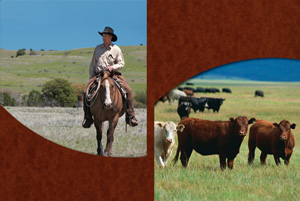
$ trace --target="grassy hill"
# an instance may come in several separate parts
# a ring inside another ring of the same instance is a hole
[[[35,51],[37,55],[29,55],[30,51],[26,51],[26,55],[17,57],[15,57],[17,51],[13,50],[6,50],[0,49],[0,91],[10,91],[22,94],[26,94],[34,89],[40,91],[44,83],[55,78],[61,78],[66,79],[73,84],[86,84],[89,79],[89,65],[93,55],[94,47],[92,48],[84,48],[65,51]],[[121,46],[125,61],[125,66],[121,72],[127,80],[133,91],[146,90],[146,46]]]

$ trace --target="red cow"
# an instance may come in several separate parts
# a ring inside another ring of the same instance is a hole
[[[219,156],[221,169],[226,168],[226,158],[227,160],[227,164],[230,169],[234,168],[233,167],[234,159],[239,152],[240,146],[243,140],[247,133],[248,128],[248,124],[252,123],[256,120],[252,117],[249,121],[246,116],[240,116],[235,119],[230,117],[230,121],[212,121],[193,118],[185,118],[179,122],[186,128],[181,132],[177,131],[178,139],[178,146],[176,155],[174,159],[174,165],[177,161],[181,151],[180,159],[183,166],[186,167],[189,159],[193,150],[197,152],[202,155],[209,155],[218,154]]]
[[[183,89],[183,90],[187,95],[188,96],[193,96],[194,92],[193,90],[187,89]]]
[[[266,163],[267,154],[273,154],[276,164],[279,165],[280,163],[280,157],[283,159],[285,164],[288,165],[291,156],[293,151],[293,147],[295,146],[295,142],[294,137],[290,129],[295,129],[296,124],[290,124],[290,122],[286,120],[282,120],[279,124],[270,122],[263,120],[258,120],[250,129],[250,133],[248,143],[249,152],[248,159],[248,164],[251,164],[253,162],[255,155],[255,148],[257,147],[261,150],[261,154],[260,158],[261,164],[265,165]]]

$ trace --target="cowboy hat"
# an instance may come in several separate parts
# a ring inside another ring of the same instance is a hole
[[[106,26],[103,32],[99,32],[98,30],[98,33],[102,36],[103,34],[107,34],[112,35],[112,41],[117,41],[117,37],[114,33],[114,30],[112,28],[107,26],[107,28]]]

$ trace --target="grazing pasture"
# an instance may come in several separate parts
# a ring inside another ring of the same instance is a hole
[[[89,66],[93,55],[94,47],[89,48],[83,48],[64,51],[35,51],[38,55],[29,55],[29,51],[26,51],[26,55],[17,57],[15,57],[17,51],[0,49],[0,67],[1,71],[0,88],[2,90],[9,90],[23,94],[27,94],[32,90],[41,91],[41,88],[44,83],[55,78],[61,78],[66,79],[73,84],[87,84],[89,80]],[[125,66],[121,71],[121,72],[128,82],[135,94],[141,90],[146,91],[146,72],[147,68],[146,64],[147,58],[147,46],[121,46],[125,61]]]
[[[47,107],[43,108],[31,107],[5,107],[6,110],[27,127],[45,138],[58,144],[71,149],[91,154],[97,154],[97,149],[96,130],[94,126],[88,129],[84,129],[81,125],[83,118],[83,108],[53,108]],[[140,122],[138,126],[133,128],[128,125],[126,134],[125,129],[125,115],[121,117],[115,131],[113,148],[112,149],[113,157],[139,157],[147,155],[147,134],[146,109],[135,109],[139,122]],[[103,146],[105,149],[106,143],[106,131],[103,135]],[[108,122],[104,122],[104,127],[105,131],[108,127]]]
[[[203,97],[226,98],[218,114],[205,109],[203,113],[191,111],[190,117],[200,118],[208,120],[218,120],[227,121],[231,116],[235,118],[240,115],[244,115],[249,118],[253,117],[279,123],[281,120],[286,119],[293,123],[297,124],[296,129],[292,131],[295,137],[295,148],[288,167],[284,165],[277,166],[275,164],[273,156],[268,156],[265,167],[261,165],[259,160],[260,150],[256,149],[253,165],[248,166],[248,145],[249,129],[240,149],[240,153],[236,156],[233,170],[227,169],[223,171],[220,168],[218,155],[207,156],[203,156],[193,151],[187,168],[183,168],[179,162],[175,166],[171,163],[164,169],[160,169],[155,162],[155,200],[267,200],[300,200],[300,82],[294,82],[289,83],[275,82],[230,81],[212,80],[199,80],[195,79],[188,82],[193,82],[195,87],[213,87],[221,89],[227,87],[232,90],[232,94],[224,93],[209,94],[199,93],[194,94],[195,97]],[[180,120],[176,111],[178,103],[176,100],[174,105],[170,106],[167,102],[164,103],[160,102],[156,104],[154,116],[156,121],[173,121],[177,124]],[[264,91],[265,97],[254,97],[255,90],[260,90]],[[177,150],[178,140],[176,135],[176,144],[174,149]],[[176,152],[175,150],[169,160],[174,158]]]

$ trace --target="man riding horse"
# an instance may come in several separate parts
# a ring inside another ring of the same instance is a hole
[[[114,75],[121,84],[125,89],[127,94],[126,96],[127,102],[127,107],[126,112],[129,118],[126,120],[129,125],[133,127],[138,125],[138,121],[135,117],[133,102],[133,97],[131,89],[124,77],[123,77],[119,71],[124,67],[125,63],[123,55],[121,49],[116,45],[111,42],[117,41],[117,37],[114,33],[113,29],[109,27],[105,27],[103,32],[97,32],[102,36],[103,44],[96,46],[90,65],[89,71],[90,79],[95,79],[95,76],[99,74],[102,71],[107,71],[112,72],[110,71],[118,72]],[[85,128],[90,128],[93,123],[93,118],[90,109],[84,97],[84,119],[82,125]]]

